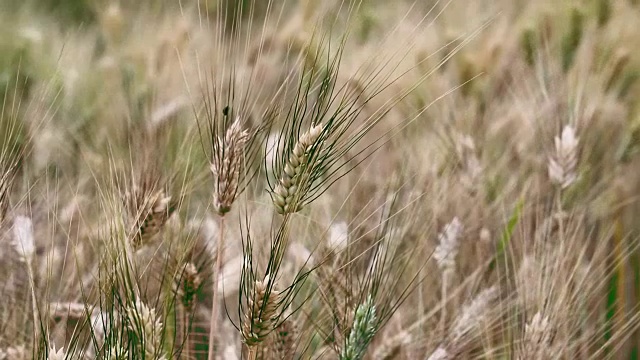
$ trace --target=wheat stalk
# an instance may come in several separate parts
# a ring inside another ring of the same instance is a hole
[[[230,209],[240,191],[241,176],[245,174],[243,170],[245,163],[245,147],[250,138],[249,132],[243,129],[239,116],[226,131],[224,137],[214,136],[212,143],[212,153],[210,167],[211,172],[214,178],[213,205],[220,219],[219,230],[219,235],[216,254],[216,261],[213,276],[213,296],[211,312],[209,340],[209,360],[213,360],[217,324],[219,296],[217,287],[224,260],[224,241],[225,221],[224,216]]]

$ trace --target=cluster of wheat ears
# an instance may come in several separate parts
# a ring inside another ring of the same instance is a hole
[[[193,0],[173,1],[26,1],[20,4],[0,0],[0,96],[0,360],[21,359],[385,359],[564,359],[637,358],[640,351],[640,202],[640,83],[639,31],[640,5],[628,0],[552,1],[276,1]]]

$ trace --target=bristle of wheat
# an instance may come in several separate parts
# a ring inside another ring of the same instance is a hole
[[[298,204],[300,186],[304,184],[305,180],[305,169],[308,164],[308,156],[310,150],[322,133],[322,125],[320,124],[312,127],[300,137],[298,141],[295,145],[283,169],[278,183],[272,193],[272,198],[277,212],[281,214],[289,213],[293,213],[301,210],[302,204]]]

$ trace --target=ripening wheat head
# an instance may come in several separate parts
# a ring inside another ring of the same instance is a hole
[[[552,335],[553,333],[551,324],[548,317],[538,311],[525,326],[523,337],[520,344],[518,355],[518,359],[522,360],[527,359],[545,359],[552,358],[551,345]]]
[[[563,129],[561,135],[555,137],[555,153],[549,158],[548,169],[549,176],[552,182],[563,189],[567,188],[573,184],[577,179],[578,150],[579,138],[576,137],[575,130],[571,125],[566,125]]]
[[[444,272],[454,270],[456,263],[456,258],[459,247],[459,239],[462,232],[462,225],[460,221],[456,216],[452,221],[446,225],[442,232],[438,235],[439,243],[435,250],[433,255],[439,268]]]
[[[294,146],[283,169],[278,183],[272,193],[273,202],[277,212],[281,214],[297,212],[302,208],[302,204],[298,202],[300,194],[305,192],[298,190],[303,186],[309,186],[308,181],[308,171],[310,151],[318,139],[323,129],[321,123],[311,127],[308,131],[301,135],[299,139]]]
[[[289,317],[282,322],[274,331],[272,341],[269,347],[272,359],[291,360],[295,359],[296,341],[296,327],[293,319]]]
[[[255,346],[261,343],[273,331],[276,318],[279,316],[278,311],[280,294],[275,290],[269,288],[269,274],[261,281],[255,281],[253,293],[253,296],[248,299],[247,309],[242,327],[242,333],[245,343],[249,346]]]
[[[223,136],[217,137],[213,140],[212,147],[213,148],[210,169],[214,179],[213,204],[214,208],[218,214],[223,215],[229,211],[239,192],[242,179],[241,176],[245,162],[245,147],[250,138],[249,132],[242,129],[242,125],[240,118],[236,118]]]
[[[349,335],[344,344],[340,356],[340,360],[361,360],[366,353],[368,347],[376,333],[379,325],[376,313],[376,307],[370,294],[356,309],[352,326]]]
[[[202,279],[199,274],[198,270],[193,263],[188,263],[184,266],[182,274],[178,279],[177,292],[182,304],[188,311],[192,310],[195,304],[196,294],[202,283]]]
[[[126,327],[132,332],[136,334],[138,351],[140,356],[150,359],[165,358],[159,354],[163,351],[162,346],[163,325],[160,316],[156,314],[156,310],[149,307],[138,298],[134,303],[128,305],[125,312],[127,320]]]
[[[133,221],[133,233],[131,239],[132,249],[137,250],[150,243],[153,237],[160,232],[169,218],[173,210],[172,199],[164,190],[156,190],[143,184],[143,186],[134,186],[131,193],[127,193],[129,213]]]

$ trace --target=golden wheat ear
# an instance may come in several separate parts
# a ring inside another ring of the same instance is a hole
[[[250,139],[250,135],[247,130],[243,130],[241,121],[238,117],[227,130],[223,138],[219,138],[214,144],[215,153],[211,160],[210,167],[211,172],[215,180],[213,195],[213,205],[215,210],[219,215],[223,215],[230,211],[232,205],[240,191],[241,174],[245,163],[245,147]]]

